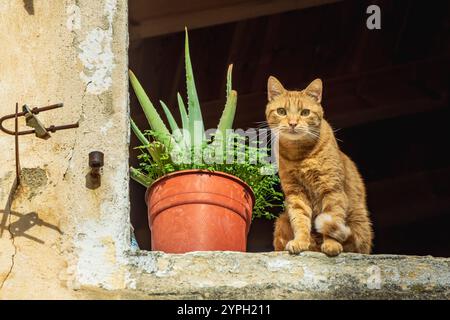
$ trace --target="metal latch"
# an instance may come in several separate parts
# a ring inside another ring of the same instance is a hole
[[[52,125],[46,128],[42,123],[37,117],[40,112],[44,112],[50,110],[63,107],[63,103],[58,103],[60,104],[56,104],[44,107],[31,109],[29,106],[25,105],[22,107],[23,111],[19,113],[11,114],[0,118],[0,130],[10,135],[23,135],[34,134],[38,137],[44,139],[48,139],[50,136],[49,132],[55,132],[59,130],[63,130],[68,129],[80,127],[79,126],[78,122],[73,124],[56,126]],[[33,130],[17,131],[13,131],[6,129],[3,125],[3,121],[10,119],[25,116],[27,126],[34,128]]]
[[[20,169],[19,148],[18,137],[21,135],[35,134],[39,138],[47,140],[51,137],[50,132],[54,133],[59,130],[75,128],[79,128],[79,123],[57,126],[53,125],[46,127],[43,124],[37,117],[39,113],[54,109],[63,107],[63,103],[51,105],[44,107],[31,109],[29,106],[25,105],[22,108],[22,112],[18,113],[18,103],[16,103],[16,109],[14,114],[7,115],[0,118],[0,130],[7,134],[16,136],[15,137],[16,179],[18,186],[20,179]],[[34,129],[31,130],[18,131],[18,118],[24,116],[26,121],[26,125]],[[14,131],[8,130],[3,126],[3,122],[9,119],[15,119],[15,127]]]

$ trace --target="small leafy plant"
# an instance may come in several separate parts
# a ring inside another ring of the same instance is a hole
[[[227,69],[226,100],[225,107],[216,130],[210,135],[205,131],[190,58],[188,33],[186,29],[185,36],[185,61],[188,104],[187,111],[181,94],[177,94],[178,105],[183,126],[179,127],[167,105],[162,100],[160,103],[170,128],[168,129],[136,77],[131,70],[129,71],[130,81],[150,126],[150,130],[141,131],[131,118],[131,128],[142,144],[136,148],[142,152],[138,157],[140,161],[139,168],[130,167],[130,174],[133,179],[146,187],[150,186],[156,179],[172,172],[190,169],[201,169],[213,171],[220,171],[234,175],[244,181],[252,188],[255,195],[255,203],[253,211],[253,217],[264,217],[270,219],[276,217],[269,209],[281,206],[282,194],[275,188],[279,183],[279,178],[275,173],[273,165],[264,159],[269,149],[249,144],[248,139],[232,132],[233,123],[236,111],[237,99],[237,92],[232,89],[232,65]],[[258,159],[258,161],[249,161],[253,159]]]

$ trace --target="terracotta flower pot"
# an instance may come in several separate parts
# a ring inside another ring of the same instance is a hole
[[[201,170],[185,170],[172,173],[158,179],[147,189],[146,198],[151,236],[152,250],[170,253],[182,253],[192,251],[212,251],[217,250],[246,252],[247,236],[252,218],[252,210],[254,203],[254,194],[250,187],[237,177],[221,172],[213,172]]]

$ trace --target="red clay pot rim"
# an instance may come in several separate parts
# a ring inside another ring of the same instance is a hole
[[[233,180],[238,183],[242,185],[246,188],[250,195],[252,200],[252,207],[255,203],[255,196],[253,191],[251,187],[245,182],[239,178],[233,175],[220,171],[212,171],[201,169],[189,169],[185,170],[182,170],[170,173],[163,176],[155,180],[147,189],[145,195],[145,202],[147,206],[148,195],[151,189],[157,184],[166,179],[176,176],[190,174],[206,174],[220,176]]]

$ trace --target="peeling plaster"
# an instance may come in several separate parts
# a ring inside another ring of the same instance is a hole
[[[129,225],[129,216],[121,214],[126,210],[122,207],[128,205],[119,197],[103,198],[100,206],[101,222],[93,220],[88,220],[82,224],[78,229],[78,236],[75,236],[74,241],[78,254],[78,259],[76,271],[76,280],[83,285],[88,285],[101,286],[107,289],[113,289],[122,288],[128,285],[132,280],[124,269],[123,266],[129,262],[125,252],[130,248],[130,239],[129,230],[123,227]],[[127,181],[124,176],[128,169],[128,164],[124,163],[121,167],[116,167],[110,181],[114,181],[110,188],[110,194],[125,195],[127,188],[123,186]],[[113,283],[112,279],[122,279],[117,283]],[[110,237],[114,234],[114,238]]]
[[[112,84],[112,79],[111,75],[114,67],[114,55],[112,51],[113,31],[113,20],[115,13],[117,10],[117,0],[105,0],[104,14],[108,22],[107,30],[97,27],[89,32],[84,40],[79,45],[80,52],[78,56],[84,67],[84,70],[80,73],[80,77],[86,85],[86,92],[93,94],[98,95],[108,90]]]
[[[66,24],[68,30],[72,32],[72,31],[81,29],[81,11],[79,6],[75,4],[76,5],[69,5],[66,11],[68,18]]]
[[[120,270],[116,265],[111,263],[111,258],[109,253],[110,249],[110,245],[114,245],[114,242],[110,243],[101,240],[108,237],[112,234],[109,229],[99,228],[98,224],[92,221],[86,221],[80,229],[83,231],[85,236],[79,237],[76,242],[76,246],[78,250],[78,261],[76,271],[77,277],[77,282],[81,283],[85,285],[101,286],[107,289],[112,289],[109,284],[109,280]]]

